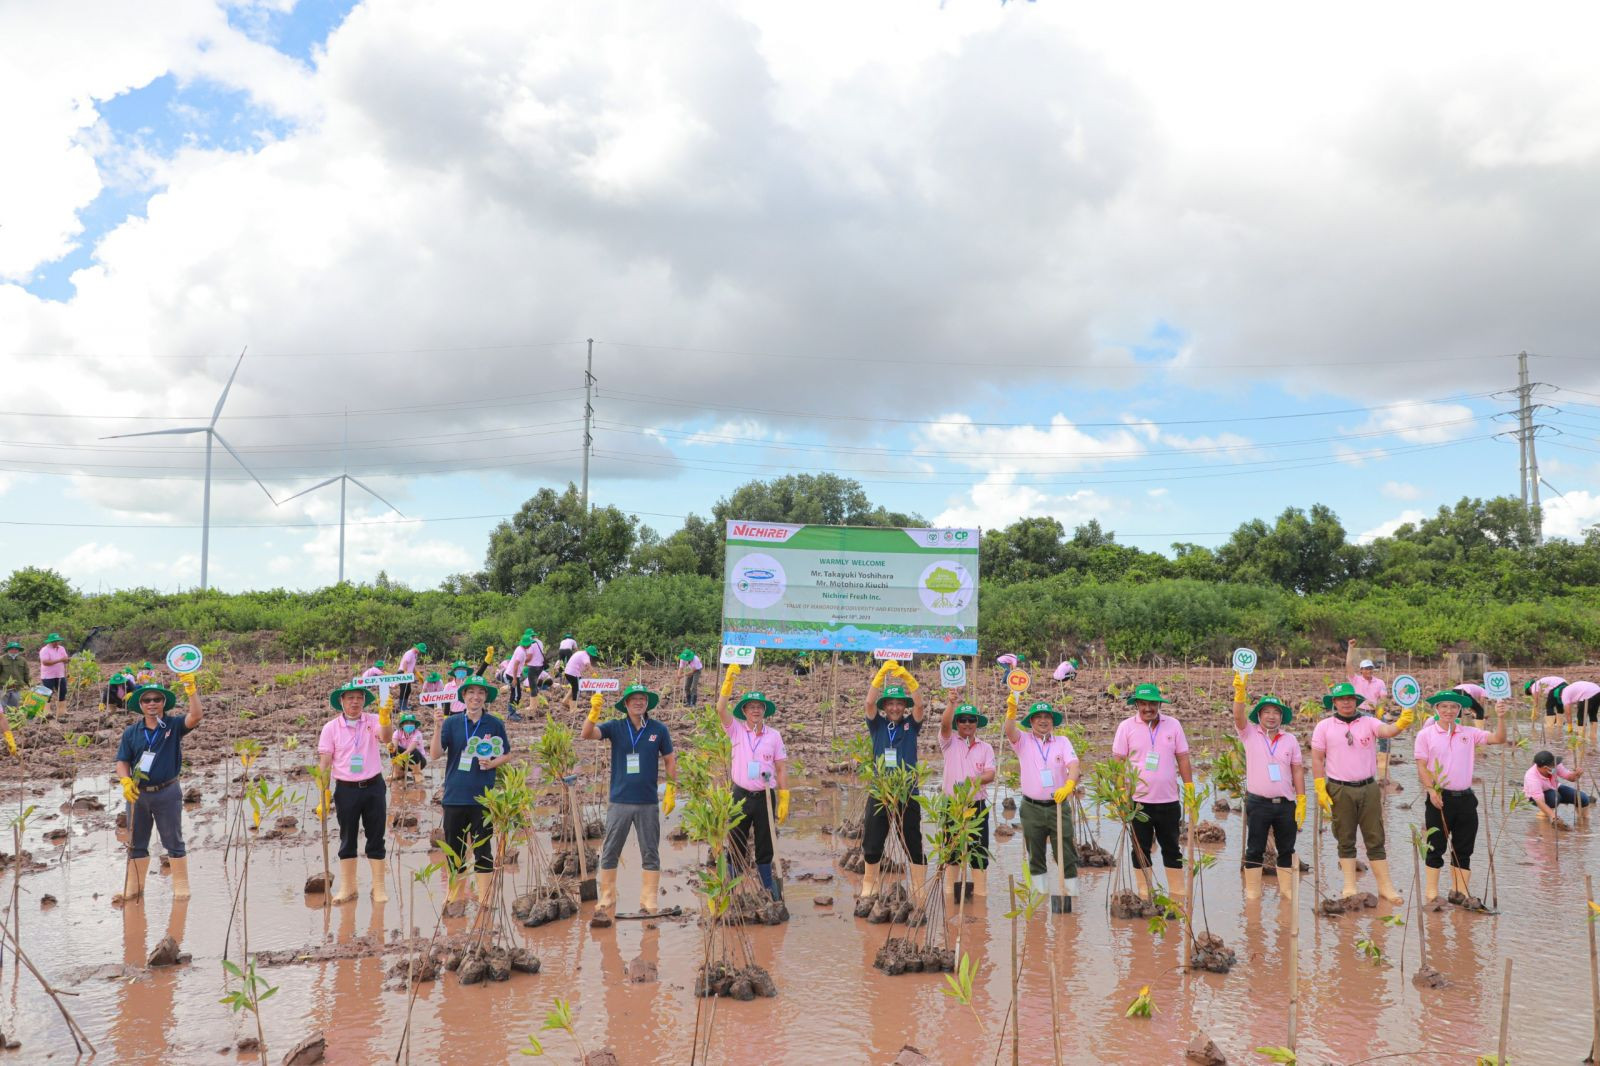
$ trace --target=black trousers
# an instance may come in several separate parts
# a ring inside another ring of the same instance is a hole
[[[404,711],[409,708],[409,703],[412,691],[412,683],[408,682],[403,682],[398,687],[397,706],[399,710]]]
[[[1179,827],[1182,816],[1181,804],[1178,800],[1165,803],[1137,803],[1136,808],[1146,814],[1146,820],[1133,820],[1132,830],[1137,847],[1133,856],[1134,866],[1147,869],[1153,856],[1152,843],[1159,843],[1163,865],[1168,869],[1178,869],[1184,865],[1179,838]]]
[[[752,839],[754,846],[754,861],[758,864],[769,864],[773,862],[774,852],[767,810],[767,794],[766,790],[750,792],[735,784],[733,791],[735,799],[741,802],[746,817],[730,832],[731,847],[736,855],[747,855]],[[776,806],[776,795],[771,802]]]
[[[1262,865],[1269,831],[1272,835],[1277,854],[1276,861],[1277,868],[1289,868],[1293,865],[1297,831],[1294,815],[1294,800],[1274,800],[1247,794],[1245,808],[1247,833],[1244,854],[1245,868],[1258,868]]]
[[[864,862],[875,865],[881,861],[889,835],[890,823],[888,812],[874,799],[869,797],[865,817],[862,848]],[[920,823],[921,807],[913,797],[901,814],[901,838],[912,865],[924,865],[925,861]]]
[[[1600,722],[1600,694],[1586,700],[1573,704],[1575,724],[1581,725],[1587,722]]]
[[[443,829],[446,842],[462,860],[465,870],[467,842],[469,835],[473,842],[473,868],[476,872],[489,873],[493,871],[492,832],[484,809],[479,803],[468,805],[444,805],[443,810]]]
[[[1429,834],[1428,849],[1425,861],[1428,868],[1443,868],[1447,836],[1453,864],[1458,869],[1470,869],[1470,862],[1479,828],[1478,799],[1470,789],[1459,791],[1446,791],[1442,793],[1442,811],[1425,799],[1425,827],[1436,831]]]
[[[366,780],[362,788],[356,782],[336,781],[333,795],[334,805],[339,831],[338,857],[342,860],[355,858],[357,854],[358,831],[366,837],[366,858],[381,859],[386,858],[385,841],[387,804],[384,779],[380,774]]]

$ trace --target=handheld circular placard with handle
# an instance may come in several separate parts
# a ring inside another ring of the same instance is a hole
[[[1232,659],[1233,669],[1238,673],[1245,675],[1253,673],[1258,661],[1257,653],[1251,649],[1242,647],[1235,650]]]
[[[1396,677],[1393,682],[1392,689],[1392,694],[1397,705],[1404,709],[1413,708],[1421,699],[1421,689],[1417,679],[1407,673]]]
[[[177,644],[167,653],[166,664],[173,672],[181,675],[194,673],[198,671],[203,661],[203,655],[200,649],[193,644]]]

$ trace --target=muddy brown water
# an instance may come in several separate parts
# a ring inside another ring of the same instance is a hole
[[[795,813],[783,836],[790,924],[750,930],[756,957],[778,982],[775,1000],[700,1002],[691,993],[703,937],[694,917],[589,930],[586,903],[580,918],[516,933],[543,960],[541,974],[464,988],[451,975],[421,989],[412,1021],[413,1062],[518,1062],[529,1033],[538,1033],[552,1062],[579,1060],[567,1035],[538,1031],[555,998],[569,1000],[585,1048],[611,1047],[623,1063],[688,1063],[698,1014],[713,1027],[710,1062],[888,1063],[909,1043],[941,1064],[994,1062],[1010,995],[1011,923],[1004,918],[1004,874],[1022,870],[1021,834],[998,843],[989,899],[961,925],[961,943],[980,967],[972,1011],[945,997],[940,975],[883,976],[870,966],[889,929],[850,917],[855,878],[832,865],[848,844],[820,830],[851,815],[856,793],[822,772],[820,752],[796,788]],[[1451,983],[1443,989],[1416,989],[1418,914],[1391,905],[1336,919],[1312,917],[1311,874],[1302,879],[1299,1048],[1302,1062],[1467,1062],[1496,1050],[1504,959],[1515,959],[1509,1042],[1513,1061],[1579,1062],[1590,1047],[1584,872],[1593,869],[1599,820],[1562,835],[1520,810],[1502,825],[1501,760],[1509,794],[1541,741],[1526,749],[1488,749],[1478,762],[1480,800],[1496,844],[1499,915],[1472,915],[1452,907],[1425,917],[1431,962]],[[194,899],[174,906],[166,877],[152,867],[146,904],[118,910],[110,902],[123,877],[122,848],[112,824],[116,783],[104,777],[80,777],[77,792],[102,797],[105,812],[74,816],[69,848],[45,842],[43,833],[66,825],[65,790],[52,786],[26,798],[39,807],[22,845],[47,866],[20,878],[22,943],[109,1063],[256,1061],[233,1049],[255,1024],[224,1006],[223,946],[239,857],[224,862],[227,822],[219,778],[195,774],[207,797],[185,813]],[[1181,932],[1153,936],[1144,923],[1108,918],[1109,870],[1084,870],[1074,915],[1039,914],[1019,927],[1021,1062],[1051,1063],[1050,963],[1056,964],[1056,1018],[1066,1062],[1177,1063],[1196,1032],[1207,1032],[1233,1063],[1265,1061],[1251,1049],[1286,1042],[1289,998],[1287,912],[1269,876],[1261,902],[1243,902],[1237,870],[1244,828],[1238,812],[1212,815],[1227,834],[1203,880],[1204,917],[1239,956],[1229,975],[1183,973]],[[391,793],[391,806],[419,814],[419,827],[391,839],[390,904],[372,905],[363,860],[358,903],[328,909],[302,895],[304,879],[321,866],[321,846],[304,798],[292,810],[304,828],[253,848],[249,887],[250,950],[313,948],[369,936],[393,941],[405,924],[431,931],[440,890],[412,892],[411,873],[431,860],[426,841],[440,811],[420,788]],[[327,1035],[330,1064],[392,1061],[405,1023],[407,995],[384,987],[395,954],[270,967],[262,972],[280,991],[263,1004],[262,1023],[273,1063],[300,1037],[317,1028]],[[6,953],[0,1029],[22,1043],[15,1061],[71,1060],[73,1044],[54,1005]],[[1396,884],[1413,898],[1408,828],[1422,821],[1414,768],[1408,757],[1393,768],[1404,790],[1385,799]],[[663,905],[696,909],[687,880],[700,852],[664,843]],[[1224,717],[1194,706],[1188,732],[1199,760],[1224,732]],[[145,971],[144,956],[168,932],[194,957],[186,966]],[[625,849],[618,902],[627,911],[638,903],[637,852]],[[1100,752],[1117,711],[1110,703],[1084,718]],[[1156,1012],[1148,1021],[1122,1016],[1142,985],[1149,985]],[[1332,840],[1324,827],[1321,849],[1323,889],[1338,887]],[[623,970],[636,959],[657,964],[658,982],[629,984]],[[1486,893],[1487,845],[1480,833],[1473,890]],[[1384,954],[1376,965],[1355,946],[1365,936]],[[1099,823],[1101,844],[1115,845],[1115,827]],[[257,767],[278,777],[271,752]],[[1384,924],[1390,914],[1405,914],[1406,926]],[[923,758],[937,761],[931,736]]]

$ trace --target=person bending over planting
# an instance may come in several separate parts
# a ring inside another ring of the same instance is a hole
[[[768,790],[775,790],[775,818],[779,825],[787,819],[790,801],[787,771],[787,758],[781,735],[765,725],[765,719],[775,713],[775,704],[760,691],[750,691],[733,700],[732,689],[741,669],[736,663],[728,667],[718,695],[717,712],[732,746],[733,795],[743,808],[745,818],[731,830],[730,843],[735,854],[743,857],[753,840],[756,867],[764,888],[776,899],[772,870],[774,853],[772,835],[767,810]]]
[[[1388,724],[1373,716],[1363,716],[1358,709],[1360,697],[1352,685],[1343,682],[1323,697],[1323,705],[1335,713],[1318,721],[1311,740],[1314,787],[1321,810],[1331,818],[1344,885],[1343,894],[1346,898],[1357,893],[1356,833],[1359,828],[1380,897],[1397,904],[1404,900],[1392,883],[1386,854],[1381,793],[1377,780],[1378,760],[1377,741],[1394,737],[1415,721],[1411,709],[1404,709],[1396,723]]]
[[[177,780],[182,767],[181,738],[198,727],[204,716],[193,674],[180,675],[189,708],[185,715],[167,715],[177,702],[173,690],[156,683],[140,685],[131,691],[127,701],[143,718],[124,729],[115,760],[122,790],[129,807],[130,843],[123,895],[124,901],[141,899],[149,861],[148,845],[153,825],[170,861],[173,899],[189,899],[190,893],[186,850],[182,832],[182,790]]]
[[[575,704],[578,697],[580,680],[586,675],[600,654],[594,645],[588,645],[584,649],[573,651],[567,660],[564,671],[569,690],[568,699],[569,704]]]
[[[1290,901],[1296,876],[1295,849],[1298,832],[1305,819],[1306,800],[1302,754],[1298,738],[1282,729],[1293,720],[1293,711],[1285,701],[1270,695],[1260,699],[1246,716],[1246,678],[1236,672],[1233,684],[1234,693],[1233,714],[1237,733],[1245,752],[1246,770],[1244,876],[1246,900],[1261,898],[1262,868],[1269,831],[1276,851],[1276,873],[1281,901]]]
[[[917,744],[925,714],[924,702],[916,695],[919,683],[900,663],[886,659],[871,684],[864,710],[874,761],[885,769],[916,768],[918,760]],[[880,866],[890,830],[890,815],[874,796],[868,798],[861,843],[865,867],[860,896],[875,896],[880,886]],[[920,819],[921,806],[915,799],[918,790],[913,786],[911,797],[900,817],[901,841],[909,858],[914,905],[921,906],[926,870]],[[891,677],[896,683],[885,685]]]
[[[1069,737],[1054,735],[1054,728],[1063,722],[1063,714],[1044,701],[1033,703],[1022,717],[1025,732],[1017,728],[1017,701],[1015,692],[1008,694],[1004,731],[1007,742],[1018,757],[1020,789],[1022,793],[1021,819],[1031,887],[1036,893],[1048,893],[1046,846],[1055,852],[1065,885],[1065,913],[1071,913],[1071,900],[1077,893],[1077,865],[1072,814],[1064,808],[1078,783],[1079,761]],[[1057,848],[1057,828],[1061,831],[1061,848]]]
[[[1132,829],[1135,845],[1133,860],[1142,896],[1151,897],[1152,844],[1159,844],[1172,896],[1187,896],[1187,882],[1179,836],[1183,808],[1179,796],[1179,779],[1181,775],[1185,797],[1194,795],[1193,773],[1184,726],[1174,717],[1161,712],[1161,705],[1169,702],[1154,683],[1138,684],[1126,701],[1136,712],[1119,724],[1112,743],[1113,755],[1128,759],[1140,777],[1135,792],[1136,808],[1143,811],[1147,818],[1133,820]]]
[[[371,865],[373,902],[385,902],[387,800],[379,715],[364,713],[375,697],[370,688],[348,683],[330,692],[329,703],[338,713],[322,727],[318,744],[319,763],[324,772],[330,772],[334,785],[331,795],[324,787],[319,811],[331,806],[338,820],[340,870],[337,891],[332,898],[333,903],[352,902],[357,896],[357,856],[358,834],[365,834],[365,853]]]
[[[609,741],[611,750],[610,791],[605,833],[601,851],[597,904],[590,925],[600,927],[610,925],[615,913],[618,862],[630,830],[636,830],[642,868],[640,910],[649,913],[658,910],[660,878],[659,842],[662,817],[675,807],[676,758],[668,729],[647,715],[659,702],[658,694],[637,683],[623,692],[613,708],[626,714],[625,718],[600,722],[603,701],[600,693],[592,693],[590,712],[582,728],[581,739]],[[657,788],[662,762],[666,772],[665,790],[657,807]]]

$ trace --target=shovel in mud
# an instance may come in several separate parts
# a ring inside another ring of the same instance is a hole
[[[588,870],[586,856],[586,842],[578,804],[569,779],[564,779],[563,783],[572,817],[575,844],[580,874],[579,892],[581,901],[596,901],[598,897],[597,883]]]
[[[1058,801],[1056,805],[1056,893],[1052,894],[1050,900],[1051,914],[1072,914],[1072,898],[1066,892],[1064,873],[1064,836],[1062,812],[1063,803]]]
[[[768,826],[772,847],[773,858],[772,865],[772,889],[774,898],[779,901],[784,900],[783,881],[779,873],[779,867],[775,812],[772,798],[774,789],[768,788],[763,791],[768,815]]]

